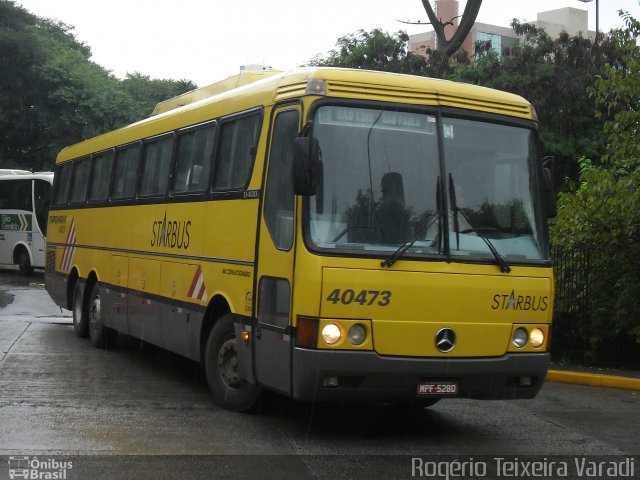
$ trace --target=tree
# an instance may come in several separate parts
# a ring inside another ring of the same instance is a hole
[[[428,0],[421,0],[430,22],[424,22],[400,21],[406,24],[432,25],[436,36],[436,49],[427,47],[425,54],[427,59],[426,76],[438,78],[445,78],[451,75],[456,65],[463,65],[469,63],[468,57],[470,52],[465,52],[461,47],[474,24],[483,0],[471,0],[467,1],[463,15],[447,19],[447,18],[438,17]],[[445,28],[454,25],[454,20],[461,17],[461,21],[451,38],[447,39]]]
[[[451,79],[487,86],[516,93],[524,97],[534,105],[540,120],[540,135],[544,154],[556,157],[556,180],[563,183],[566,178],[577,180],[579,173],[578,159],[582,156],[587,156],[598,161],[606,147],[601,133],[605,121],[595,117],[596,109],[595,101],[587,95],[588,89],[594,87],[596,77],[603,72],[606,62],[617,64],[622,54],[619,46],[608,37],[597,43],[581,36],[571,36],[564,32],[554,40],[542,29],[513,20],[512,27],[522,39],[520,46],[509,51],[497,53],[486,42],[477,42],[474,60],[467,65],[459,65],[450,76]],[[557,186],[563,188],[560,182]]]
[[[421,22],[401,21],[401,23],[409,24],[432,25],[437,39],[437,48],[430,53],[436,52],[443,57],[450,57],[457,53],[465,40],[475,22],[483,0],[468,0],[465,7],[464,13],[460,16],[448,19],[442,17],[438,18],[429,1],[427,0],[421,0],[430,22]],[[461,17],[458,27],[451,38],[447,39],[445,31],[445,26],[454,26],[454,20]]]
[[[425,59],[408,51],[407,46],[408,36],[405,32],[399,31],[393,34],[389,34],[379,29],[375,29],[368,32],[360,30],[355,34],[351,34],[340,37],[337,42],[336,47],[324,56],[316,56],[309,64],[317,66],[328,66],[354,68],[414,74],[420,75],[425,73],[427,64]]]
[[[640,48],[637,43],[640,38],[640,22],[625,13],[627,28],[613,32],[613,40],[625,54],[617,64],[607,64],[602,75],[597,79],[595,85],[590,91],[599,110],[598,116],[608,116],[604,128],[604,135],[607,141],[606,150],[599,165],[586,158],[581,159],[580,182],[573,191],[560,195],[561,213],[554,229],[555,239],[564,244],[594,243],[612,245],[621,249],[631,246],[640,245],[640,156],[640,147],[637,141],[640,131]]]
[[[447,39],[445,33],[445,26],[453,21],[453,19],[438,19],[428,0],[421,0],[431,24],[433,26],[437,39],[437,51],[448,57],[450,57],[458,51],[473,26],[475,22],[483,0],[468,0],[457,29],[451,39]]]
[[[72,27],[35,16],[10,1],[0,0],[0,69],[3,73],[0,77],[0,160],[3,165],[32,169],[50,169],[56,154],[64,146],[120,125],[130,117],[131,110],[117,80],[102,68],[90,61],[90,49],[84,44],[77,42],[71,31]]]
[[[603,132],[606,140],[606,149],[601,162],[582,158],[579,183],[570,191],[559,195],[559,214],[552,231],[554,244],[564,246],[588,246],[598,253],[597,268],[590,303],[593,314],[592,337],[594,348],[601,342],[616,335],[634,335],[640,343],[640,150],[637,140],[640,128],[640,48],[637,43],[640,38],[640,23],[629,15],[621,12],[627,28],[613,32],[612,40],[623,54],[618,61],[608,63],[590,91],[598,109],[598,115],[606,119]]]
[[[611,120],[606,123],[604,133],[608,139],[607,150],[605,154],[603,163],[620,172],[637,173],[640,169],[640,144],[637,140],[640,133],[640,50],[638,46],[638,40],[640,36],[640,22],[627,13],[621,10],[620,14],[626,25],[626,29],[614,31],[613,40],[619,47],[622,53],[622,58],[605,66],[604,74],[597,79],[595,87],[590,92],[596,97],[596,103],[600,110],[599,116],[607,115]]]
[[[189,80],[184,79],[177,81],[169,79],[153,79],[136,71],[134,74],[128,73],[121,84],[131,97],[134,103],[134,108],[136,112],[140,112],[143,116],[147,116],[151,114],[157,103],[182,94],[197,88],[195,84]]]
[[[73,27],[36,16],[9,0],[0,0],[0,107],[0,165],[5,168],[50,169],[58,152],[66,146],[125,125],[148,115],[155,103],[196,87],[190,81],[153,80],[138,74],[129,75],[128,81],[121,81],[104,68],[91,61],[91,51],[88,46],[77,41],[72,32]]]

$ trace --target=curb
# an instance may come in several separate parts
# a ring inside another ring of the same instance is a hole
[[[546,381],[592,386],[618,388],[628,390],[640,391],[640,378],[635,378],[611,375],[584,373],[570,371],[552,370],[548,370]]]

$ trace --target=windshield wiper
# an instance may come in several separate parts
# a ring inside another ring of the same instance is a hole
[[[503,274],[504,273],[511,273],[511,268],[507,261],[497,250],[493,244],[470,220],[463,210],[457,206],[455,191],[455,187],[452,175],[449,173],[449,192],[451,207],[454,213],[454,225],[458,247],[459,250],[459,237],[460,233],[459,230],[458,213],[460,213],[475,233],[484,241],[496,260]]]
[[[456,234],[456,249],[459,250],[460,234],[457,202],[455,190],[455,186],[453,180],[452,174],[449,174],[449,193],[450,201],[453,211],[453,218],[454,230]]]
[[[419,232],[414,238],[408,241],[403,244],[391,255],[388,258],[381,262],[381,266],[386,267],[390,267],[418,240],[424,235],[433,224],[436,219],[440,217],[440,211],[436,211],[429,216],[425,221],[426,227]]]
[[[391,267],[412,245],[424,235],[438,218],[441,218],[442,212],[442,208],[440,198],[440,179],[438,176],[437,183],[437,210],[429,215],[424,221],[424,225],[412,239],[404,243],[386,259],[381,262],[381,267]]]
[[[463,217],[467,222],[471,228],[487,245],[489,249],[495,258],[503,274],[504,273],[511,273],[511,268],[507,261],[497,250],[491,241],[478,229],[474,226],[462,209],[455,207],[455,208]],[[457,235],[459,235],[457,231]]]

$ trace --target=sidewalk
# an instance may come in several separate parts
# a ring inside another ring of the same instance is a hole
[[[624,389],[629,390],[640,391],[640,371],[610,369],[569,365],[552,364],[545,380],[555,382]]]

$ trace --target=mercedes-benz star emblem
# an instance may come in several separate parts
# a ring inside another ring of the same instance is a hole
[[[450,352],[455,347],[456,341],[456,334],[452,329],[448,328],[443,328],[438,331],[435,337],[435,345],[438,350],[443,353]]]

